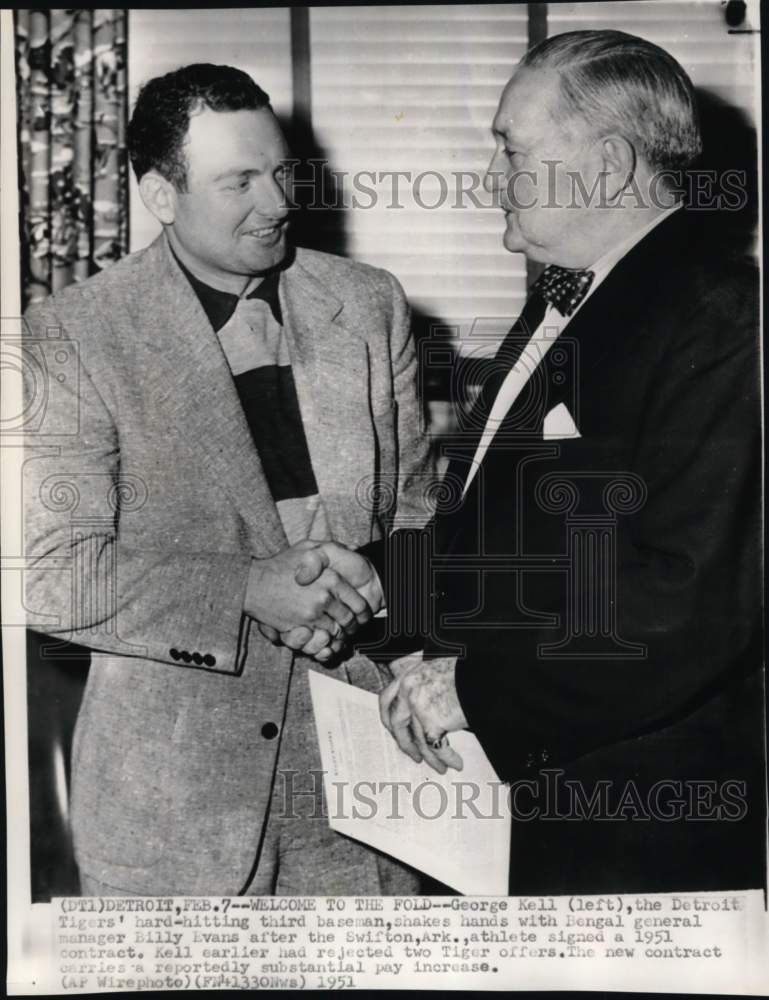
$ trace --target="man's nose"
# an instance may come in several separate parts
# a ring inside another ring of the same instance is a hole
[[[254,199],[254,208],[263,217],[275,220],[281,220],[287,216],[290,208],[290,203],[285,186],[277,177],[264,177],[264,184],[257,186]]]
[[[493,194],[499,192],[504,186],[507,174],[507,163],[501,152],[497,150],[493,153],[485,174],[483,183],[486,191]]]

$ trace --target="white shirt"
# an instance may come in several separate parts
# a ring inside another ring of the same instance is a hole
[[[588,269],[594,271],[594,277],[587,294],[570,316],[564,316],[549,302],[542,322],[533,332],[519,359],[507,375],[493,404],[477,447],[471,468],[464,486],[464,497],[500,425],[529,378],[552,345],[617,263],[645,236],[681,206],[677,205],[664,211],[641,229],[633,233],[629,238],[607,252]]]

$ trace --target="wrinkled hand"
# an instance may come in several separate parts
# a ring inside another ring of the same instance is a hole
[[[367,606],[369,617],[383,606],[383,595],[376,572],[366,558],[334,542],[305,543],[294,576],[295,582],[304,588],[314,585],[329,568],[356,590]],[[267,639],[276,644],[282,644],[324,663],[342,650],[347,637],[355,630],[347,628],[343,631],[337,626],[330,628],[321,626],[311,627],[302,625],[286,630],[271,628],[261,621],[260,629]]]
[[[425,761],[442,775],[450,767],[461,770],[463,766],[462,757],[447,744],[439,749],[432,748],[429,743],[446,733],[466,728],[467,722],[456,692],[455,677],[456,657],[445,657],[416,663],[395,679],[379,696],[380,718],[402,751],[418,763]]]
[[[252,561],[246,592],[245,612],[258,621],[267,634],[286,632],[301,627],[313,630],[324,630],[329,638],[340,636],[344,633],[351,634],[371,618],[371,610],[366,600],[330,564],[328,557],[316,552],[317,542],[305,541],[286,549],[271,558]]]

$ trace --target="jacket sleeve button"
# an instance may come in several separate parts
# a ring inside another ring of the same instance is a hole
[[[180,658],[180,654],[179,650],[175,648],[171,648],[169,651],[169,655],[173,660],[178,661]]]
[[[210,654],[206,654],[202,657],[202,661],[204,665],[211,667],[215,666],[216,662],[216,657]]]
[[[261,732],[263,737],[268,740],[274,739],[279,734],[278,726],[273,722],[268,722],[262,726]]]
[[[203,657],[199,652],[195,651],[192,655],[192,660],[195,665],[203,665]]]
[[[180,655],[184,663],[190,663],[192,659],[190,652],[186,650],[182,650]]]

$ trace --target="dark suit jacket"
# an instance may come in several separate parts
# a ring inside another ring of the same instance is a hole
[[[656,227],[618,263],[553,345],[499,431],[463,501],[460,488],[475,450],[478,429],[468,428],[447,446],[452,456],[439,509],[422,541],[422,564],[411,568],[412,588],[431,595],[423,630],[427,654],[458,653],[457,690],[465,713],[498,773],[515,792],[511,891],[524,893],[734,888],[762,883],[760,717],[749,722],[749,707],[760,704],[761,629],[760,624],[760,432],[757,296],[752,269],[707,241],[706,221],[682,210]],[[567,407],[581,436],[543,441],[544,417],[560,404]],[[404,606],[403,563],[379,561],[393,601],[418,621],[417,608]],[[729,795],[747,801],[747,809],[728,803]],[[698,791],[689,786],[696,781],[716,782]]]

